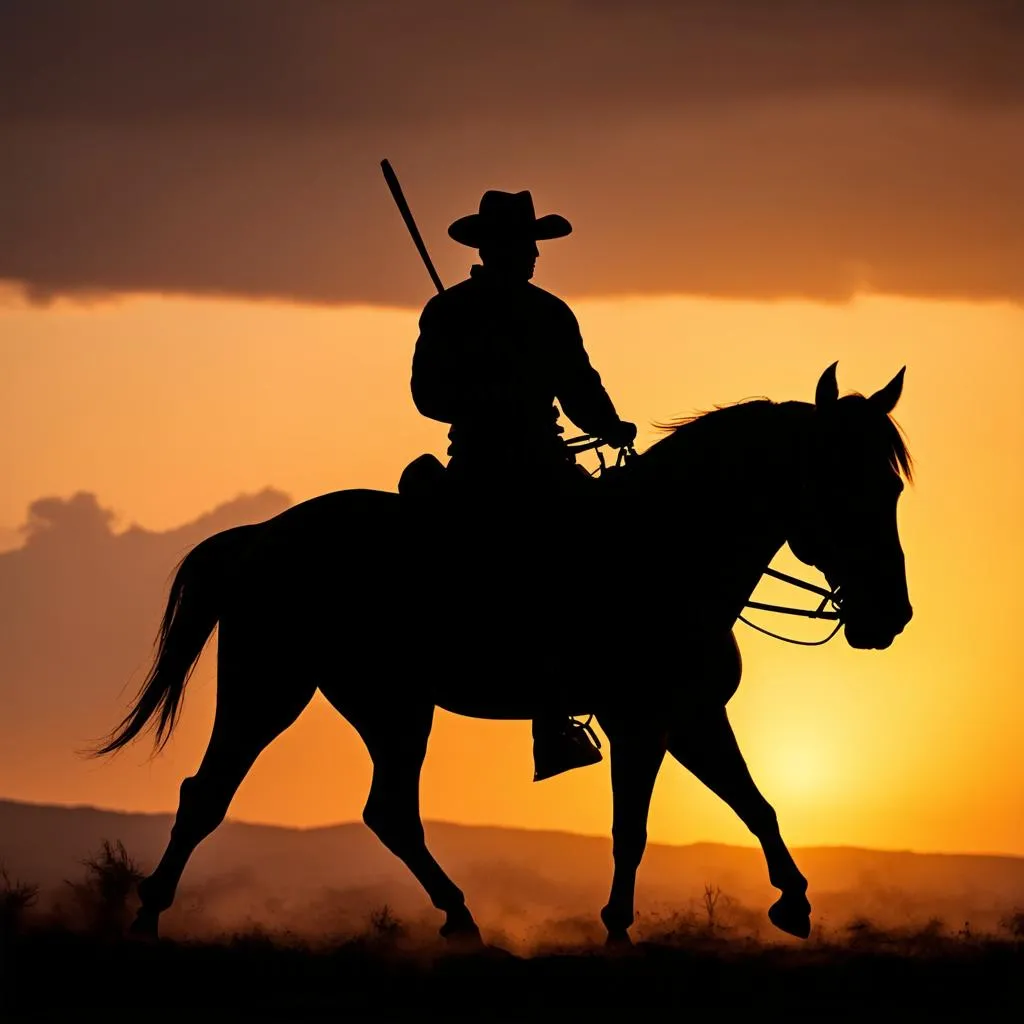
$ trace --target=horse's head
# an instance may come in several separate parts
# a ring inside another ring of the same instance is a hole
[[[905,479],[910,479],[910,459],[898,428],[889,416],[901,394],[905,367],[883,388],[869,397],[850,395],[839,399],[835,363],[823,372],[817,386],[812,428],[805,451],[802,492],[787,540],[796,557],[822,571],[833,588],[839,588],[847,640],[853,648],[886,649],[912,618],[896,512]]]

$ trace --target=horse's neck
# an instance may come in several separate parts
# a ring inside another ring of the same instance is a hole
[[[719,410],[682,427],[640,457],[635,482],[637,500],[646,511],[668,521],[679,538],[678,557],[681,565],[703,570],[726,604],[737,609],[746,601],[768,563],[785,541],[801,474],[802,440],[811,407],[798,403],[756,403]]]

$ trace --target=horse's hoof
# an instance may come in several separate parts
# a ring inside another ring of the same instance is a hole
[[[768,915],[771,922],[782,931],[801,939],[808,939],[811,930],[810,915],[810,904],[804,896],[788,897],[784,895],[769,908]]]
[[[504,961],[521,959],[516,954],[502,947],[490,944],[482,944],[476,951],[477,955],[485,960]]]
[[[467,911],[459,913],[449,913],[447,919],[439,930],[439,934],[446,940],[451,947],[467,951],[479,950],[485,948],[479,929],[472,917]]]
[[[442,934],[449,950],[459,953],[481,953],[490,949],[484,943],[478,929],[474,928],[452,932],[445,932],[442,928]]]
[[[611,930],[611,928],[608,932],[605,943],[606,948],[613,950],[622,950],[631,949],[633,944],[627,930],[623,929]]]
[[[140,908],[128,930],[129,938],[136,941],[155,941],[159,938],[158,931],[159,913],[151,912]]]

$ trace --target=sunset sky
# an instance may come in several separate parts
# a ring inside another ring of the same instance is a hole
[[[544,3],[180,3],[6,4],[0,14],[0,553],[0,797],[168,811],[204,748],[213,709],[212,658],[204,658],[171,747],[151,763],[141,745],[112,762],[85,762],[74,753],[115,723],[142,675],[172,565],[201,536],[327,491],[356,485],[393,489],[405,463],[424,450],[444,455],[445,427],[417,415],[407,389],[418,311],[432,290],[378,173],[382,156],[393,160],[444,281],[458,281],[476,255],[446,238],[447,223],[475,209],[485,188],[532,189],[538,213],[562,212],[576,227],[569,239],[543,243],[535,282],[567,298],[579,318],[588,350],[622,416],[640,423],[642,446],[658,439],[654,424],[749,396],[810,400],[820,371],[838,359],[840,390],[874,391],[907,365],[905,393],[895,413],[909,440],[918,476],[899,507],[914,619],[888,652],[791,648],[738,627],[746,671],[729,711],[751,769],[792,843],[1024,854],[1024,590],[1024,6],[1012,2]],[[529,724],[476,722],[439,714],[423,777],[425,817],[607,834],[611,822],[607,764],[532,785]],[[230,809],[240,820],[310,825],[358,818],[369,782],[369,759],[351,728],[319,699],[259,760]],[[673,762],[658,781],[649,829],[652,840],[752,842],[730,811]],[[633,594],[635,624],[644,623],[644,594]]]

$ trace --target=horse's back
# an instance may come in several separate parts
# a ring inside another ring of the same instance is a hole
[[[269,614],[281,614],[284,605],[294,614],[315,617],[327,602],[336,605],[340,597],[348,607],[359,598],[370,599],[370,590],[382,588],[385,579],[393,586],[398,562],[407,561],[405,531],[398,526],[402,506],[397,494],[367,489],[354,489],[332,492],[304,501],[257,525],[243,556],[236,565],[235,592],[249,612],[260,606]]]
[[[336,549],[362,545],[376,534],[384,535],[388,531],[394,532],[401,512],[402,504],[396,493],[365,489],[346,489],[320,495],[292,506],[266,522],[265,542],[274,547],[288,550],[293,554],[321,551],[325,554]]]
[[[299,527],[310,530],[320,524],[335,525],[340,517],[385,513],[391,511],[397,513],[400,500],[397,493],[364,488],[354,488],[329,492],[296,504],[266,522],[282,528]]]

